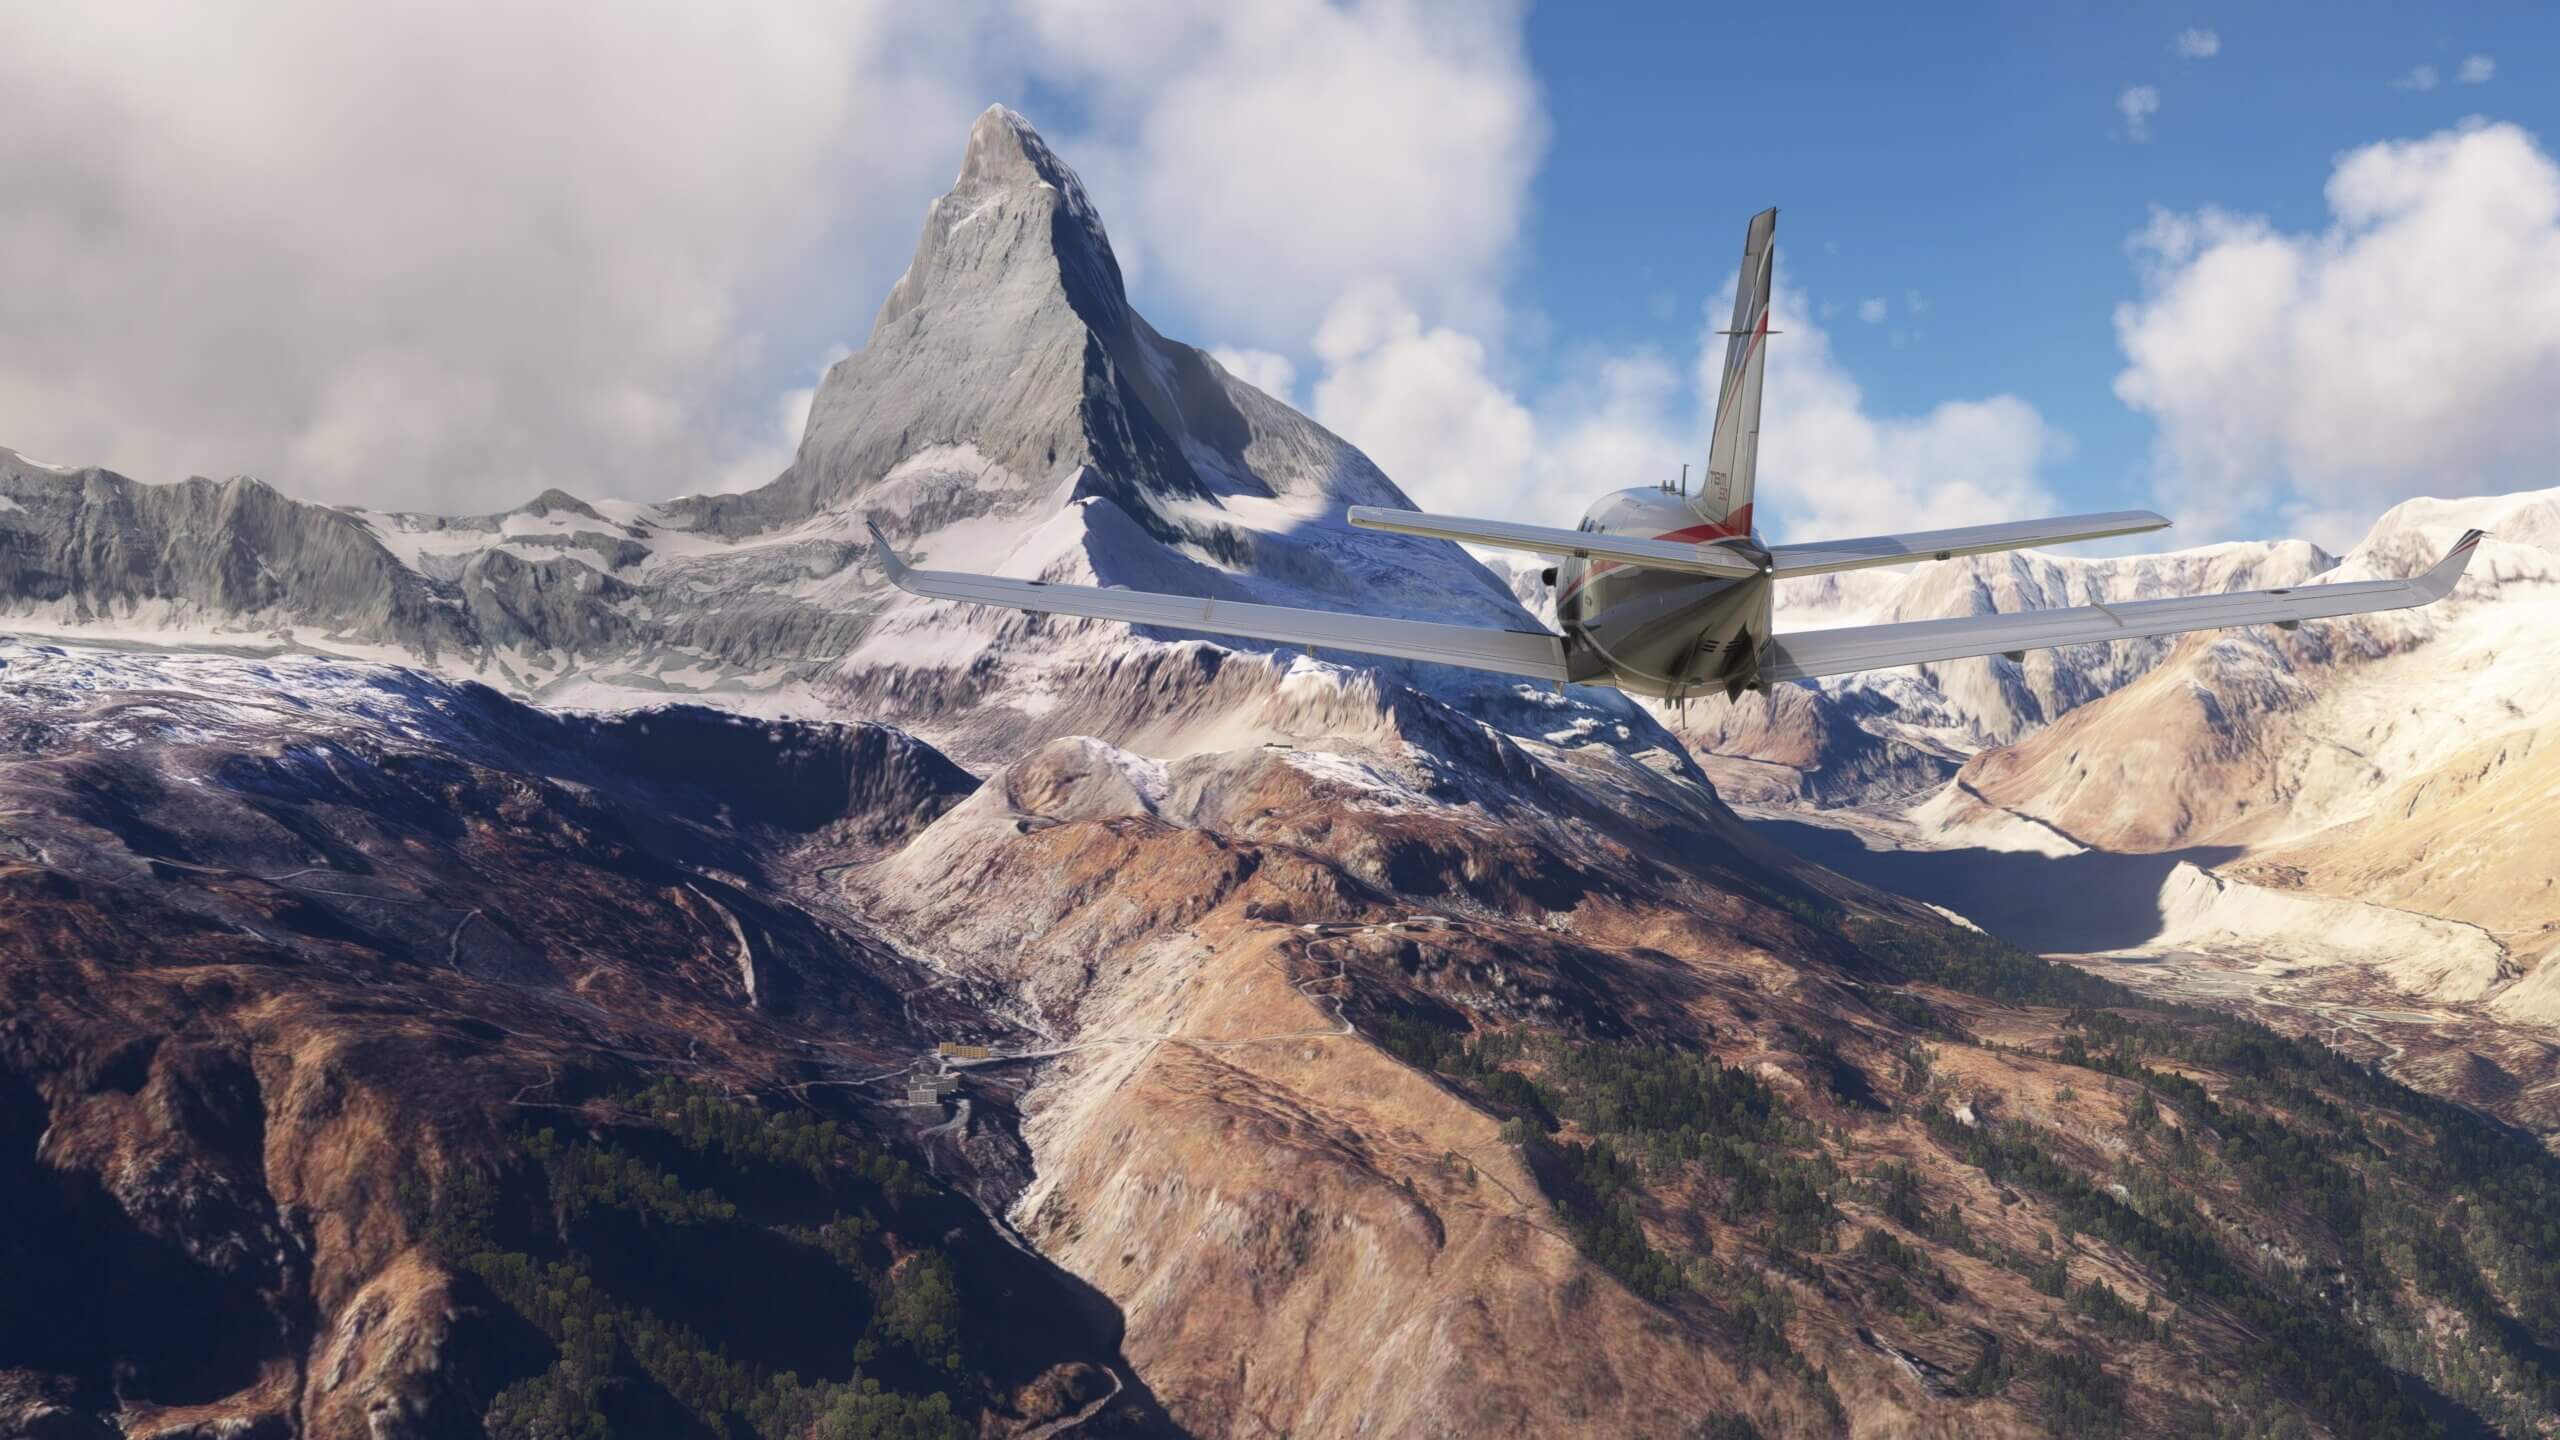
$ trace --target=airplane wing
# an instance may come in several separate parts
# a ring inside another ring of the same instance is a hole
[[[1501,521],[1445,516],[1368,506],[1352,506],[1346,515],[1350,524],[1359,528],[1430,537],[1496,548],[1527,551],[1550,555],[1603,559],[1643,567],[1735,578],[1749,577],[1765,573],[1756,561],[1717,545],[1566,530]]]
[[[2059,517],[1929,531],[1770,547],[1773,575],[1784,577],[1899,564],[2152,531],[2169,526],[2167,518],[2148,511],[2122,511]]]
[[[1766,650],[1761,673],[1768,682],[1796,680],[1993,654],[2019,655],[2022,651],[2265,623],[2291,628],[2304,620],[2426,605],[2446,596],[2461,577],[2483,532],[2468,531],[2430,570],[2415,579],[2362,581],[2030,611],[1951,619],[1813,631],[1776,637]]]
[[[958,572],[914,569],[905,563],[874,524],[870,532],[889,579],[902,590],[927,597],[1044,613],[1057,613],[1196,632],[1379,655],[1499,672],[1554,682],[1568,679],[1562,638],[1546,631],[1507,630],[1413,621],[1177,595],[1020,580]]]

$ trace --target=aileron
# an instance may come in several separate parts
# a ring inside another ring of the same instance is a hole
[[[2425,605],[2448,595],[2467,566],[2482,532],[2470,531],[2432,568],[2417,579],[2364,581],[2116,603],[1797,633],[1778,637],[1769,647],[1760,671],[1767,681],[1788,681],[1988,655],[2259,624],[2296,627],[2301,621]]]

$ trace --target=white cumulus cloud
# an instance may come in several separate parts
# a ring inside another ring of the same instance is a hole
[[[1344,297],[1329,310],[1313,342],[1326,370],[1312,392],[1312,415],[1356,443],[1424,508],[1556,519],[1558,514],[1533,491],[1538,454],[1537,424],[1526,406],[1492,372],[1492,356],[1482,339],[1449,327],[1428,325],[1407,300],[1390,286],[1376,284]]]
[[[1869,324],[1878,324],[1887,319],[1889,312],[1889,301],[1884,297],[1868,297],[1860,300],[1857,307],[1858,318],[1863,322]]]
[[[2220,37],[2215,30],[2207,28],[2189,28],[2180,32],[2172,43],[2177,54],[2184,58],[2205,59],[2217,56],[2221,47]]]
[[[1220,365],[1239,378],[1285,403],[1294,403],[1297,370],[1295,363],[1286,356],[1272,351],[1221,346],[1212,348],[1211,353]]]
[[[1314,416],[1363,448],[1424,507],[1570,526],[1601,491],[1675,479],[1680,463],[1702,457],[1721,375],[1724,340],[1712,332],[1730,299],[1709,303],[1693,360],[1684,368],[1656,352],[1588,352],[1566,356],[1564,383],[1536,391],[1512,383],[1495,354],[1473,337],[1426,323],[1390,292],[1375,291],[1345,300],[1328,319],[1317,345],[1327,370],[1314,389]],[[1836,357],[1808,299],[1782,285],[1772,305],[1785,335],[1771,342],[1759,460],[1759,519],[1772,534],[1801,538],[1975,522],[2051,510],[2054,501],[2042,478],[2045,466],[2069,454],[2070,442],[2025,401],[2010,394],[1942,403],[1916,415],[1878,416]]]
[[[214,8],[98,3],[0,7],[0,172],[12,177],[0,227],[0,441],[157,479],[251,471],[304,495],[384,506],[471,508],[519,501],[545,486],[659,494],[711,484],[728,458],[766,439],[772,399],[800,359],[867,320],[984,94],[976,40],[895,4],[774,3],[739,11],[587,0],[541,6],[271,0]]]
[[[2046,466],[2069,456],[2072,442],[2026,401],[2010,394],[1941,402],[1915,415],[1881,415],[1870,412],[1861,387],[1831,353],[1828,335],[1817,325],[1794,320],[1770,346],[1757,484],[1766,527],[1781,538],[1805,539],[1974,523],[2053,512],[2055,501],[2042,476]],[[1722,350],[1710,346],[1700,356],[1698,391],[1711,410]],[[1791,317],[1809,313],[1803,298],[1781,288],[1772,311]]]
[[[2436,67],[2430,64],[2420,64],[2390,82],[2393,88],[2421,91],[2431,91],[2439,84],[2440,76]]]
[[[852,353],[849,347],[839,344],[830,347],[807,384],[786,389],[776,400],[771,411],[773,426],[762,444],[753,444],[724,463],[707,488],[727,494],[751,490],[773,479],[793,460],[805,431],[819,386],[829,369]]]
[[[2149,139],[2149,121],[2160,109],[2160,97],[2156,88],[2148,85],[2135,85],[2122,90],[2117,101],[2117,107],[2125,123],[2125,132],[2129,140],[2140,142]]]
[[[1517,386],[1498,355],[1474,336],[1427,323],[1392,290],[1373,289],[1345,298],[1328,317],[1315,343],[1326,370],[1313,389],[1313,415],[1362,448],[1424,508],[1570,527],[1603,491],[1676,480],[1682,464],[1702,459],[1710,403],[1700,404],[1697,372],[1655,351],[1579,350],[1566,357],[1563,380],[1543,390]]]
[[[2341,156],[2325,190],[2332,221],[2317,232],[2285,233],[2263,218],[2212,211],[2156,214],[2134,246],[2145,273],[2144,297],[2120,307],[2114,320],[2127,364],[2114,385],[2122,400],[2158,421],[2156,461],[2163,500],[2207,533],[2230,533],[2266,513],[2366,515],[2415,493],[2465,494],[2552,483],[2560,436],[2560,168],[2527,132],[2511,124],[2474,124],[2416,140],[2374,144]],[[2335,532],[2313,536],[2333,543],[2353,536]]]
[[[1174,293],[1220,337],[1263,347],[1302,344],[1336,302],[1359,284],[1388,284],[1428,316],[1483,330],[1501,322],[1500,281],[1526,214],[1529,183],[1544,153],[1548,122],[1525,52],[1522,7],[1513,0],[1274,0],[1210,7],[1163,0],[1021,0],[1044,67],[1089,92],[1098,119],[1089,134],[1054,136],[1090,183],[1131,269]]]
[[[2494,77],[2497,68],[2493,57],[2476,53],[2463,61],[2456,74],[2457,81],[2465,85],[2486,83]]]

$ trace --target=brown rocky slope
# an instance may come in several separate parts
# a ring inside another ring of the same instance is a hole
[[[1152,1407],[1116,1355],[1107,1307],[993,1230],[962,1189],[976,1173],[956,1150],[926,1179],[901,1123],[845,1077],[896,1068],[965,1005],[923,990],[910,965],[853,921],[781,899],[761,871],[777,845],[819,842],[846,856],[901,838],[975,783],[928,748],[878,727],[773,727],[688,710],[586,723],[379,668],[80,658],[12,648],[7,860],[0,867],[0,1115],[9,1206],[0,1330],[3,1432],[352,1436],[552,1433],[538,1417],[597,1413],[619,1434],[706,1433],[740,1387],[701,1358],[722,1348],[763,1386],[784,1370],[800,1378],[771,1414],[859,1409],[858,1372],[897,1395],[949,1395],[975,1432],[1014,1433],[1125,1386],[1096,1433],[1147,1431]],[[952,1322],[928,1355],[900,1318],[918,1306]],[[580,1370],[576,1341],[620,1322],[603,1362]],[[680,1324],[701,1344],[656,1343]],[[545,1302],[551,1280],[580,1304]]]
[[[2531,1144],[2308,1047],[2061,972],[1763,848],[1679,765],[1504,735],[1411,691],[1351,689],[1327,713],[1366,730],[1153,761],[1095,740],[1056,740],[977,782],[896,731],[762,725],[683,710],[585,721],[381,668],[14,650],[4,909],[12,1273],[0,1355],[17,1418],[110,1433],[445,1434],[874,1433],[1705,1434],[2535,1432],[2552,1396],[2547,1233],[2560,1213],[2560,1171]],[[917,1119],[884,1106],[917,1053],[953,1037],[986,1043],[949,1109]]]

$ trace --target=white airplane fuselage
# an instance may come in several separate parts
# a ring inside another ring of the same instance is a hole
[[[1735,693],[1758,685],[1759,653],[1771,634],[1774,582],[1765,576],[1724,578],[1567,556],[1556,567],[1557,618],[1579,683],[1610,685],[1630,692],[1675,699],[1698,693]],[[1640,487],[1605,494],[1587,513],[1579,532],[1720,545],[1745,558],[1765,562],[1767,553],[1750,534],[1746,511],[1739,524],[1706,520],[1688,497],[1659,487]]]

